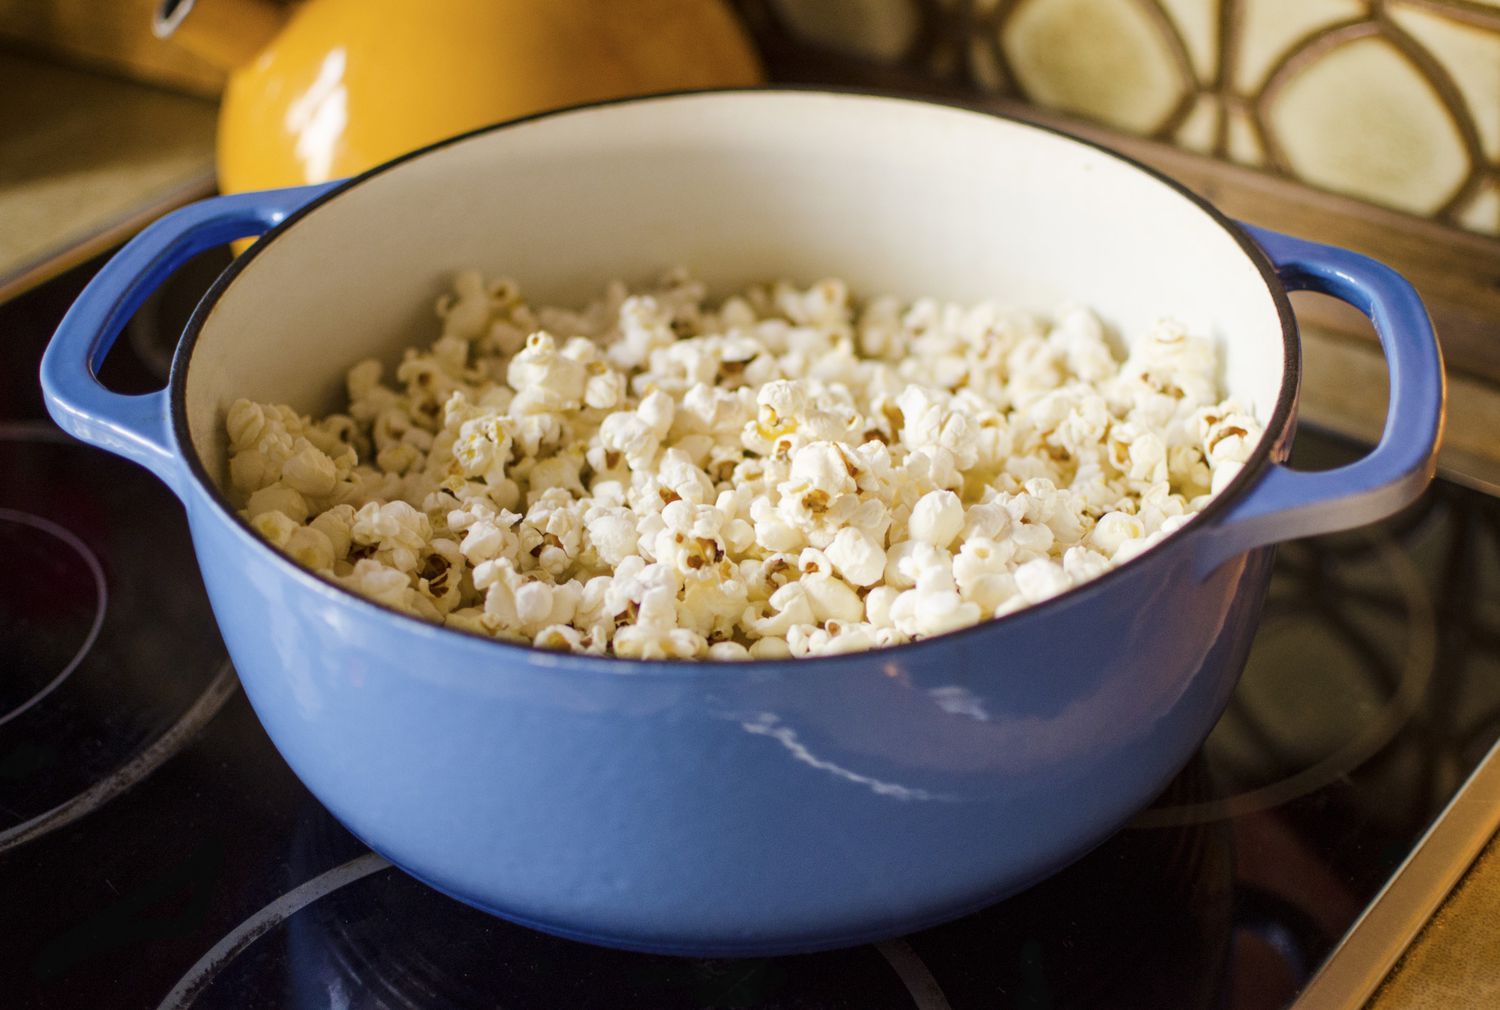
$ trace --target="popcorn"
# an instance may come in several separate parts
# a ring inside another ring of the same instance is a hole
[[[785,636],[793,625],[815,623],[814,604],[806,585],[798,581],[787,583],[773,593],[767,602],[776,613],[750,621],[754,631],[763,636]]]
[[[840,530],[826,549],[827,557],[842,577],[855,586],[873,586],[884,573],[887,559],[886,554],[875,537],[863,530],[851,526]]]
[[[426,544],[431,534],[431,521],[407,502],[399,500],[382,504],[373,502],[365,504],[356,513],[350,531],[351,543],[366,548],[392,567],[407,573],[415,568],[419,550]]]
[[[298,522],[279,510],[269,509],[258,513],[251,517],[251,526],[264,538],[280,549],[286,550],[293,537],[301,528]]]
[[[940,548],[946,548],[960,532],[966,519],[960,498],[951,491],[939,490],[927,493],[914,506],[907,525],[913,539]]]
[[[298,526],[280,544],[281,548],[287,555],[300,564],[315,571],[324,571],[332,569],[335,559],[334,547],[329,537],[321,531],[311,526]],[[275,541],[275,535],[266,537]],[[279,513],[270,513],[270,515],[282,515]]]
[[[651,424],[632,411],[617,411],[606,416],[598,431],[599,444],[607,451],[614,451],[622,456],[631,468],[639,470],[650,468],[661,443]]]
[[[707,652],[707,641],[700,633],[675,626],[676,609],[670,590],[662,587],[648,591],[642,598],[637,624],[618,629],[613,640],[614,654],[628,658],[650,659],[691,658]]]
[[[352,573],[338,580],[352,590],[377,602],[401,609],[406,609],[410,584],[404,573],[369,559],[362,559],[355,563]]]
[[[352,540],[352,528],[356,513],[354,508],[347,504],[339,504],[313,518],[309,523],[310,527],[319,531],[329,540],[335,559],[343,558],[348,554]]]
[[[416,591],[431,602],[437,611],[444,613],[456,609],[463,600],[462,579],[463,559],[455,542],[446,538],[438,538],[433,540],[425,557],[419,565],[416,575]]]
[[[1236,477],[1243,467],[1242,463],[1234,461],[1222,461],[1213,470],[1210,488],[1210,495],[1217,495]]]
[[[658,478],[662,485],[679,498],[695,504],[704,504],[714,496],[713,483],[692,461],[688,454],[678,448],[669,448],[663,452],[658,467]]]
[[[892,601],[889,614],[890,622],[904,634],[924,637],[958,629],[976,623],[984,615],[977,604],[963,600],[956,590],[951,572],[935,567],[925,571],[915,587],[902,593]]]
[[[804,445],[793,453],[789,478],[790,482],[813,489],[819,489],[830,497],[855,491],[855,481],[847,460],[837,444],[829,441],[816,441]]]
[[[231,488],[242,494],[249,494],[276,482],[280,476],[280,468],[264,453],[252,448],[245,448],[236,452],[231,459],[229,469]]]
[[[715,660],[728,661],[738,661],[751,659],[751,653],[747,647],[737,642],[731,641],[713,643],[708,647],[707,658]]]
[[[1199,424],[1203,449],[1209,460],[1218,464],[1229,462],[1242,464],[1248,459],[1259,434],[1259,429],[1253,419],[1244,413],[1230,412],[1221,417],[1211,413],[1201,418]]]
[[[279,482],[260,489],[249,495],[245,505],[245,514],[252,520],[263,513],[275,511],[283,514],[300,523],[307,518],[309,511],[305,498],[295,490]]]
[[[879,585],[870,590],[865,596],[865,621],[875,627],[882,628],[891,626],[890,612],[895,600],[899,597],[900,591],[888,585]]]
[[[634,293],[617,281],[583,310],[530,307],[514,283],[465,271],[436,305],[441,331],[429,348],[407,350],[391,372],[377,359],[355,362],[346,375],[347,408],[314,421],[285,406],[235,400],[225,412],[228,488],[254,530],[293,560],[374,601],[455,629],[556,650],[645,659],[773,660],[864,651],[937,635],[1052,598],[1123,563],[1187,524],[1249,462],[1262,429],[1244,405],[1218,399],[1215,346],[1165,321],[1133,341],[1123,362],[1102,322],[1085,308],[1065,306],[1052,321],[985,303],[969,306],[881,297],[859,303],[840,280],[762,285],[709,306],[703,286],[679,270]]]
[[[761,660],[771,660],[789,658],[792,652],[785,638],[771,637],[762,637],[753,642],[749,648],[749,652],[752,659]]]
[[[451,334],[471,341],[485,331],[490,307],[482,276],[478,271],[468,270],[455,276],[453,296],[445,296],[439,300],[437,310],[444,323],[443,332],[445,336]]]
[[[633,513],[624,507],[595,507],[587,513],[585,519],[586,533],[589,543],[604,566],[612,568],[636,552],[638,539]]]
[[[995,540],[981,536],[976,536],[965,541],[953,562],[952,571],[957,586],[964,599],[978,604],[984,611],[991,612],[1018,592],[1012,564],[1016,551],[1015,545],[1007,540]]]
[[[1137,517],[1123,512],[1115,511],[1102,516],[1098,521],[1089,537],[1090,545],[1103,556],[1112,559],[1127,542],[1143,538],[1147,531],[1144,523]]]
[[[589,637],[585,632],[566,624],[552,624],[543,629],[533,638],[533,644],[539,648],[561,651],[583,652],[588,651]]]
[[[658,440],[665,438],[670,430],[675,414],[675,404],[671,397],[658,389],[650,392],[643,398],[636,411],[638,418],[647,425]]]
[[[234,402],[227,412],[225,425],[231,451],[236,453],[253,447],[259,442],[269,422],[267,415],[267,408],[242,398]]]
[[[1035,558],[1017,567],[1014,572],[1014,581],[1022,597],[1029,603],[1037,603],[1057,595],[1071,587],[1072,582],[1060,564],[1050,558]]]
[[[653,350],[670,345],[675,339],[669,315],[663,311],[657,298],[649,296],[635,296],[625,299],[618,310],[618,339],[608,347],[608,357],[618,367],[625,370],[636,370],[645,364]]]
[[[796,584],[804,586],[815,618],[820,624],[833,621],[846,622],[858,622],[864,615],[864,603],[849,584],[830,574],[819,573],[805,577]]]
[[[920,540],[905,540],[892,545],[888,552],[884,578],[887,585],[897,588],[913,588],[926,572],[948,566],[951,574],[951,558],[946,551]]]
[[[549,409],[561,410],[576,409],[583,396],[587,377],[584,365],[571,357],[558,353],[555,340],[552,335],[544,331],[538,331],[527,338],[524,348],[510,362],[506,375],[507,384],[518,393],[540,394],[537,402],[546,404]]]
[[[461,553],[470,565],[475,565],[514,553],[519,548],[519,538],[509,530],[522,517],[503,509],[498,515],[483,515],[476,517],[461,511],[449,515],[450,526],[463,531],[464,535],[459,547]],[[456,523],[454,516],[460,517]]]
[[[788,552],[800,549],[805,544],[805,539],[797,527],[785,521],[768,498],[759,498],[751,505],[751,516],[754,526],[755,544],[767,552]]]
[[[1064,572],[1074,584],[1089,581],[1108,571],[1111,566],[1109,559],[1103,555],[1085,546],[1076,546],[1069,549],[1063,556],[1062,565]]]
[[[346,376],[346,390],[350,401],[361,401],[370,396],[378,387],[383,370],[381,363],[373,359],[365,359],[352,366]],[[243,404],[248,401],[238,401]]]

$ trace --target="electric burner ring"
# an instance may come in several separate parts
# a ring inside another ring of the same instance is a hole
[[[102,565],[93,551],[70,530],[40,516],[7,508],[0,508],[0,523],[6,522],[32,528],[60,540],[82,559],[89,571],[95,593],[95,611],[93,619],[82,643],[72,657],[52,679],[27,699],[7,712],[0,714],[0,727],[25,713],[62,685],[74,672],[92,648],[102,628],[108,601],[108,590]]]
[[[1392,538],[1372,537],[1370,547],[1377,553],[1406,606],[1406,626],[1409,630],[1404,656],[1398,661],[1399,681],[1378,714],[1357,733],[1331,753],[1280,779],[1226,796],[1190,803],[1152,807],[1140,813],[1130,824],[1136,828],[1156,828],[1232,818],[1276,807],[1320,789],[1359,767],[1386,747],[1420,708],[1436,673],[1438,650],[1437,615],[1430,595],[1412,558]],[[1349,590],[1351,598],[1357,599],[1359,590]]]
[[[377,853],[368,852],[304,882],[263,907],[233,929],[199,959],[177,983],[158,1006],[158,1010],[188,1010],[211,988],[216,978],[248,948],[303,909],[359,881],[379,873],[395,871],[395,867]],[[928,967],[919,954],[902,938],[869,945],[889,966],[912,1001],[913,1010],[951,1010],[951,1005]]]

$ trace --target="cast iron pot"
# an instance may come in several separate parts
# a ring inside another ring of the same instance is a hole
[[[418,151],[347,182],[205,200],[154,223],[103,268],[62,322],[41,366],[49,410],[70,433],[149,467],[182,498],[220,630],[253,706],[285,760],[328,808],[370,846],[438,890],[517,922],[591,942],[662,952],[745,955],[838,946],[909,930],[970,911],[1054,872],[1098,843],[1161,790],[1207,735],[1237,682],[1267,586],[1273,542],[1370,523],[1408,504],[1431,479],[1445,387],[1435,334],[1413,288],[1387,268],[1355,254],[1237,225],[1176,185],[1108,151],[1016,121],[926,102],[825,91],[733,91],[683,94],[586,107],[504,124]],[[804,660],[728,664],[630,661],[539,651],[433,626],[363,599],[293,564],[250,530],[225,497],[224,408],[239,395],[316,412],[333,408],[349,363],[431,338],[433,297],[461,267],[515,276],[538,304],[580,301],[609,277],[640,279],[681,262],[719,291],[767,278],[843,276],[858,290],[1052,307],[1069,298],[1092,305],[1128,339],[1165,313],[1222,343],[1226,388],[1257,411],[1267,430],[1242,474],[1192,523],[1120,568],[1045,603],[974,628],[879,652]],[[1286,468],[1299,389],[1299,342],[1285,291],[1301,287],[1344,299],[1372,317],[1390,363],[1390,416],[1379,444],[1359,462],[1325,473]],[[122,324],[147,293],[196,250],[264,232],[206,294],[181,339],[166,390],[140,397],[112,394],[94,376]]]

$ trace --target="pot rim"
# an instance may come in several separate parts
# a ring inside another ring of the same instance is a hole
[[[579,673],[685,675],[700,676],[828,671],[877,662],[899,672],[902,658],[935,648],[968,644],[1000,627],[1038,620],[1092,592],[1102,591],[1213,526],[1261,478],[1272,461],[1272,449],[1283,444],[1293,419],[1300,381],[1299,337],[1286,289],[1268,256],[1232,218],[1170,176],[1110,147],[1051,126],[1033,123],[971,103],[871,88],[780,84],[768,87],[696,88],[583,103],[490,124],[425,145],[357,174],[290,213],[239,256],[217,278],[195,306],[174,353],[169,378],[171,433],[194,484],[242,539],[271,554],[288,575],[337,604],[360,606],[401,620],[405,629],[432,637],[455,636],[472,644],[481,643],[530,666]],[[606,110],[611,107],[726,95],[822,95],[933,107],[984,116],[1051,135],[1100,153],[1167,186],[1206,215],[1237,243],[1265,282],[1280,321],[1283,353],[1281,386],[1259,442],[1240,472],[1189,523],[1122,564],[1050,598],[1002,616],[986,618],[972,626],[897,645],[858,652],[792,658],[719,661],[700,659],[641,659],[547,650],[433,622],[367,598],[292,560],[261,537],[239,513],[207,471],[192,442],[186,414],[186,382],[188,366],[202,330],[224,292],[266,247],[287,234],[301,219],[368,180],[428,154],[484,135],[546,119]]]

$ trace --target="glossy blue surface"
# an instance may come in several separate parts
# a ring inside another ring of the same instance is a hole
[[[146,467],[182,497],[181,461],[171,435],[168,391],[128,396],[109,391],[94,376],[123,327],[149,294],[179,267],[200,252],[243,238],[264,234],[298,208],[343,183],[337,182],[297,188],[221,197],[192,204],[154,221],[105,264],[66,314],[47,349],[41,365],[41,380],[49,410],[59,426],[82,441],[107,449]]]
[[[1390,381],[1388,414],[1380,440],[1369,455],[1347,466],[1319,473],[1298,473],[1281,465],[1273,466],[1220,524],[1219,543],[1207,561],[1266,544],[1372,522],[1411,502],[1432,478],[1444,420],[1445,376],[1439,346],[1426,310],[1412,285],[1388,266],[1353,252],[1245,225],[1245,229],[1271,258],[1287,291],[1308,290],[1336,297],[1363,311],[1372,320],[1388,361]]]
[[[1268,582],[1272,541],[1369,522],[1411,500],[1430,474],[1441,424],[1443,371],[1429,323],[1409,284],[1363,257],[1255,231],[1290,286],[1322,289],[1372,314],[1392,365],[1392,409],[1384,439],[1365,461],[1319,476],[1283,470],[1291,429],[1268,432],[1272,460],[1228,512],[1189,526],[1104,579],[1038,607],[972,629],[883,652],[800,661],[720,664],[630,662],[536,651],[444,630],[385,610],[295,567],[237,521],[182,461],[164,394],[124,398],[104,391],[91,375],[134,305],[194,248],[261,230],[320,189],[229,197],[175,213],[131,242],[96,278],[64,321],[42,366],[52,415],[77,436],[148,465],[183,497],[212,604],[245,688],[271,738],[305,784],[352,830],[400,866],[456,897],[509,918],[575,938],[653,951],[730,955],[813,949],[894,934],[967,911],[1054,872],[1105,838],[1160,790],[1202,742],[1226,703],[1244,661]],[[277,240],[295,241],[295,223]]]

